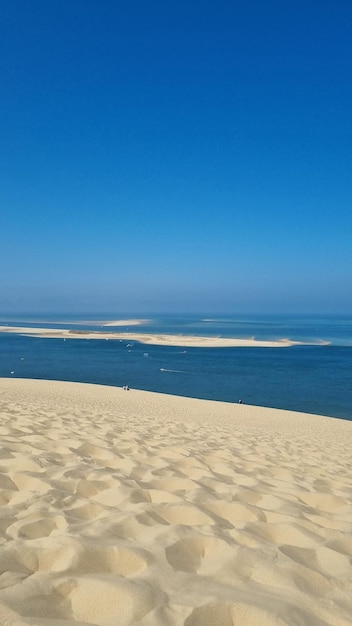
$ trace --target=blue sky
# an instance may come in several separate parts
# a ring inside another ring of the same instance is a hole
[[[252,2],[193,0],[163,1],[13,0],[2,5],[0,25],[0,138],[0,198],[1,214],[0,283],[0,311],[77,312],[352,312],[352,161],[351,154],[352,138],[352,6],[350,1]]]

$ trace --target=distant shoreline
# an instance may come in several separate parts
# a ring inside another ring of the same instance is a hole
[[[122,332],[87,331],[83,330],[20,327],[0,326],[0,333],[19,334],[32,337],[52,338],[75,339],[123,340],[132,341],[136,341],[144,344],[185,347],[270,347],[278,348],[289,347],[296,345],[313,345],[304,342],[293,341],[287,338],[283,338],[271,341],[258,340],[253,337],[244,339],[240,338],[231,338],[200,336],[163,334],[154,333],[150,334]],[[118,326],[117,322],[109,322],[103,326]],[[314,345],[327,345],[330,343],[322,341]],[[142,323],[142,320],[134,320],[136,324]]]

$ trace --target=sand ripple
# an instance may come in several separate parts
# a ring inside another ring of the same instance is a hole
[[[9,626],[32,625],[165,626],[350,626],[352,609],[352,502],[351,423],[336,420],[213,403],[86,385],[34,381],[0,380],[0,623]]]

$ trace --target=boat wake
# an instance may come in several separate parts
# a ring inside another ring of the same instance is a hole
[[[189,372],[187,371],[173,369],[161,368],[160,367],[160,371],[163,372],[178,373],[182,373],[189,374]]]

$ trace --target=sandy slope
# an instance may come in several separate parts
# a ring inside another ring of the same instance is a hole
[[[0,379],[0,623],[6,626],[92,624],[103,626],[255,626],[350,626],[352,619],[352,462],[351,458],[352,422],[316,416],[105,387],[71,383]]]

